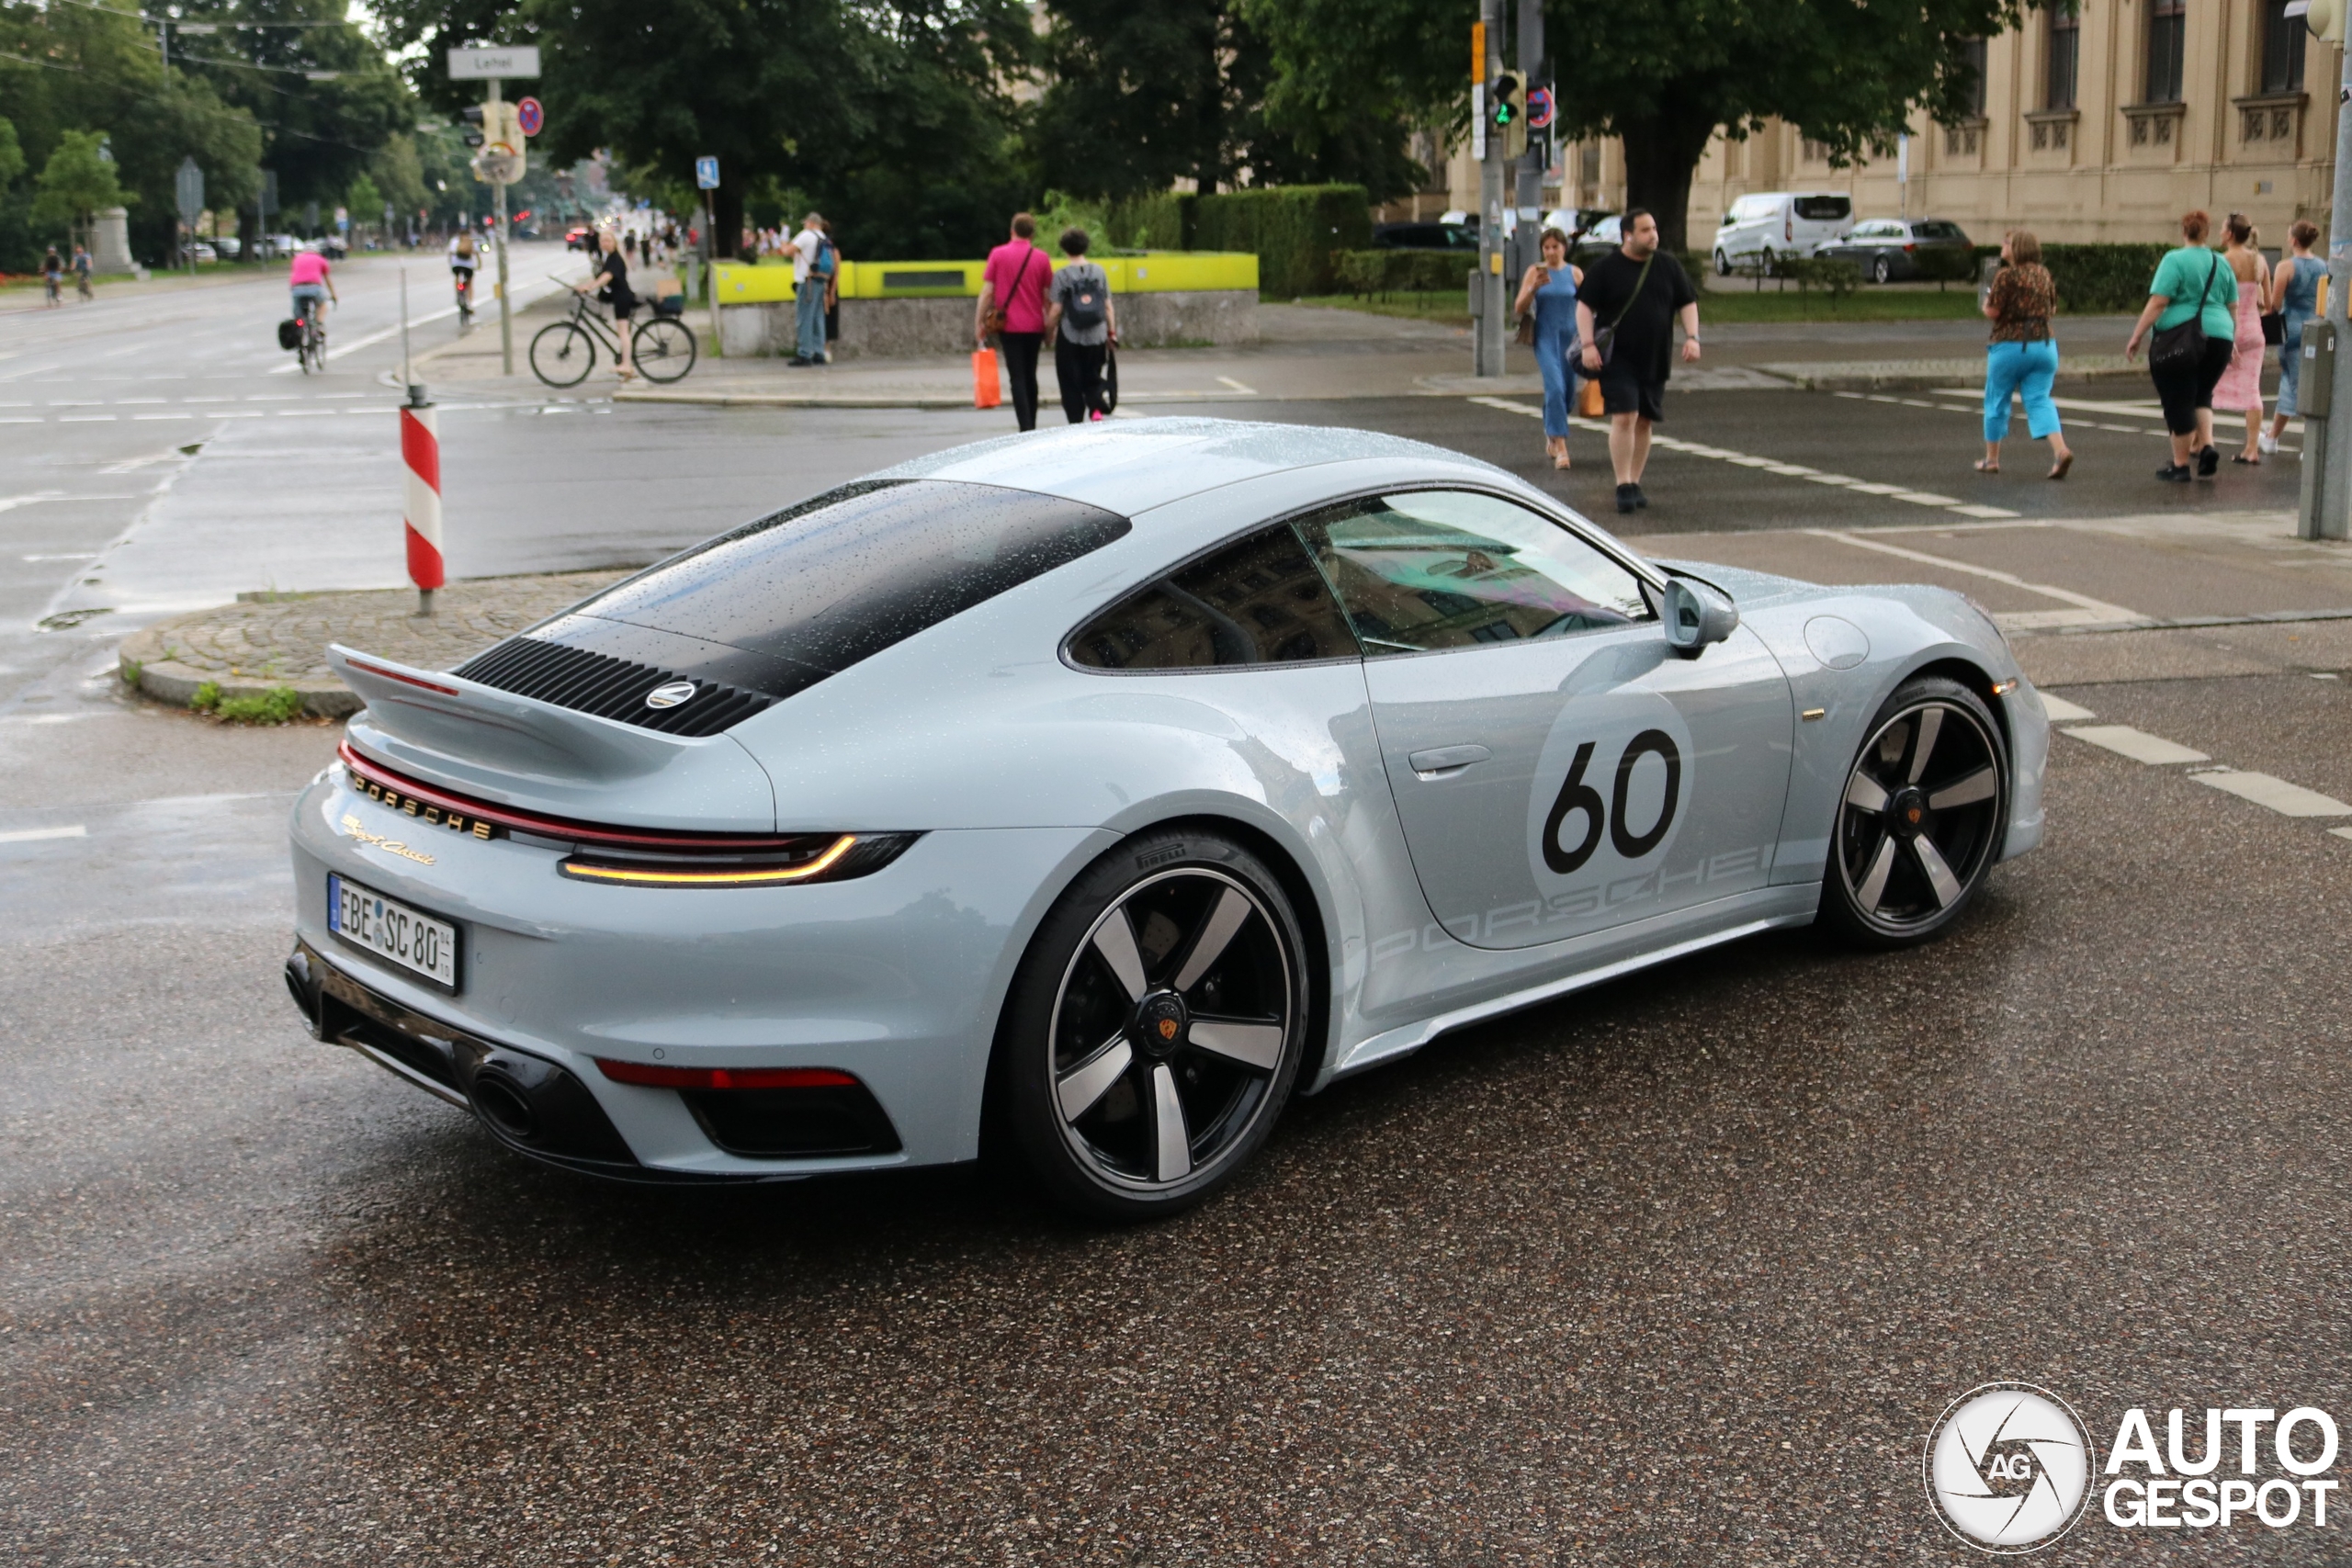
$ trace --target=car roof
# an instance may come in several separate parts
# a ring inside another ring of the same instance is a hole
[[[1066,497],[1129,516],[1215,488],[1280,471],[1370,458],[1419,458],[1458,471],[1464,465],[1491,468],[1451,450],[1402,437],[1356,429],[1185,417],[1103,421],[1047,432],[1014,434],[943,451],[884,470],[875,478],[944,479],[1001,486]]]

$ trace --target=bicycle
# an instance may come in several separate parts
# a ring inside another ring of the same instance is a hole
[[[470,303],[470,288],[474,274],[471,268],[452,267],[456,307],[459,315],[461,326],[469,324],[472,313]]]
[[[297,338],[294,345],[300,366],[306,376],[313,372],[323,374],[326,367],[327,343],[322,300],[305,300],[295,317]]]
[[[578,296],[568,318],[544,328],[532,338],[528,355],[532,369],[542,381],[553,387],[571,387],[583,380],[595,366],[598,344],[617,364],[620,351],[619,340],[600,316],[590,310],[587,295]],[[683,378],[695,366],[698,353],[695,334],[675,314],[664,314],[657,304],[652,318],[635,327],[629,339],[632,367],[650,381],[666,384]]]

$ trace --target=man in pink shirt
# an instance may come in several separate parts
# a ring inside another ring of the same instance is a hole
[[[1023,211],[1013,216],[1009,242],[989,253],[975,316],[976,344],[983,348],[993,333],[1000,340],[1019,430],[1035,430],[1037,406],[1036,364],[1045,330],[1045,292],[1054,275],[1050,258],[1031,243],[1035,224],[1031,215]]]
[[[289,286],[294,316],[304,315],[306,303],[314,305],[322,299],[335,299],[329,263],[317,248],[306,245],[296,254],[292,260],[289,276]],[[321,321],[320,331],[323,332],[323,311],[313,318]]]

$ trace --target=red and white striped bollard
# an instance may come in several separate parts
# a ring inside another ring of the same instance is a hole
[[[405,472],[404,525],[408,573],[419,591],[419,615],[433,614],[433,592],[445,582],[437,425],[434,405],[423,400],[421,387],[412,387],[412,401],[400,409],[401,449]]]

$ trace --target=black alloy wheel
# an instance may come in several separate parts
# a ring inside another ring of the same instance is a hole
[[[1216,833],[1170,830],[1135,836],[1083,872],[1039,927],[1009,998],[998,1050],[999,1088],[1013,1134],[1040,1182],[1066,1207],[1123,1221],[1159,1217],[1193,1206],[1226,1183],[1264,1140],[1288,1096],[1306,1047],[1308,995],[1300,928],[1278,879],[1248,850]]]
[[[543,382],[555,387],[571,387],[585,379],[596,362],[595,341],[586,330],[569,321],[548,325],[533,337],[527,355],[533,371]]]
[[[1928,676],[1904,684],[1881,709],[1852,765],[1840,798],[1823,897],[1824,912],[1848,935],[1867,945],[1892,948],[1926,941],[1948,928],[1969,905],[1999,853],[2008,795],[2007,759],[1998,727],[1981,697],[1954,681]]]
[[[631,337],[632,366],[650,381],[665,384],[680,380],[694,367],[697,358],[697,344],[693,331],[683,322],[672,317],[657,317],[637,327]]]

